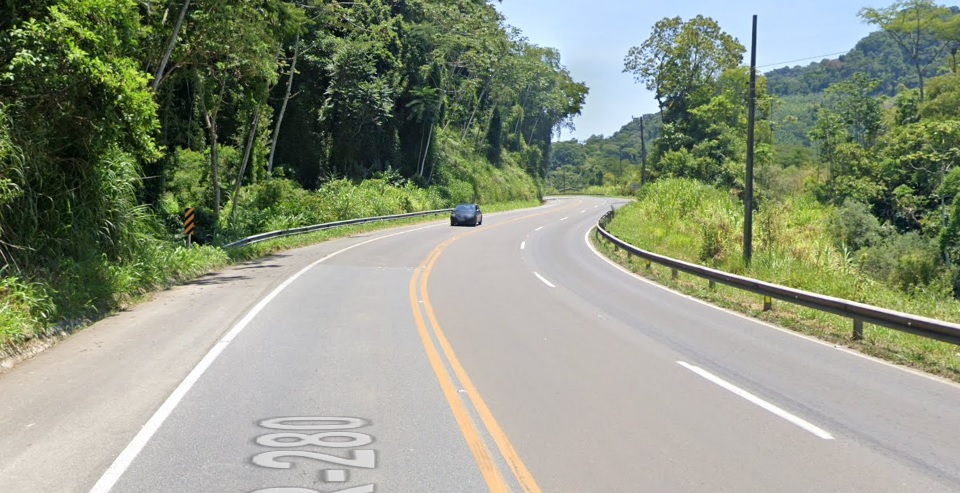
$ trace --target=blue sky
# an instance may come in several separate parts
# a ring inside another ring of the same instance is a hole
[[[519,28],[532,43],[559,49],[563,63],[570,71],[574,79],[586,83],[590,90],[582,115],[575,119],[576,132],[563,131],[562,140],[574,137],[582,140],[594,134],[611,135],[634,116],[657,111],[656,100],[642,85],[634,82],[631,75],[623,73],[623,59],[630,47],[639,45],[649,36],[651,27],[661,18],[679,16],[685,20],[701,14],[715,19],[724,31],[734,36],[747,48],[743,63],[749,64],[752,15],[758,15],[758,38],[757,61],[760,72],[784,66],[805,65],[823,58],[836,58],[839,52],[848,52],[862,37],[877,29],[862,22],[857,14],[862,7],[887,7],[893,0],[799,0],[785,1],[759,0],[711,1],[676,0],[656,1],[626,0],[504,0],[493,3],[506,18],[507,23]]]

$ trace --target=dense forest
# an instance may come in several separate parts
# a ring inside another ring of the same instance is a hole
[[[356,217],[444,207],[459,201],[491,202],[538,199],[551,152],[551,135],[579,113],[588,89],[571,78],[555,49],[534,45],[508,25],[487,0],[361,0],[349,2],[318,0],[29,0],[0,3],[0,345],[4,331],[30,326],[109,309],[124,295],[165,283],[174,269],[199,255],[223,256],[209,248],[234,238],[273,229]],[[188,252],[182,248],[182,211],[196,206],[199,229],[195,239],[208,246]]]
[[[801,67],[776,70],[758,78],[757,96],[756,207],[761,215],[789,211],[826,229],[833,249],[844,259],[844,272],[893,285],[907,293],[931,290],[960,292],[960,158],[960,77],[955,59],[960,43],[960,11],[925,0],[911,0],[859,11],[861,20],[878,28],[846,56]],[[749,70],[743,67],[744,47],[711,19],[699,16],[692,19],[668,18],[655,23],[648,38],[625,55],[624,70],[656,95],[661,112],[645,116],[647,156],[643,180],[688,179],[708,184],[737,199],[744,191]],[[555,187],[602,185],[623,189],[624,177],[637,177],[643,164],[631,150],[641,145],[634,120],[613,136],[557,144],[548,181]],[[721,266],[739,256],[728,248],[717,250],[722,239],[705,233],[697,250],[701,260]],[[735,248],[741,227],[731,222],[720,228],[723,243]],[[804,248],[767,243],[761,247],[787,254]],[[759,236],[773,242],[778,230],[758,231]],[[618,155],[627,156],[623,173],[615,172]]]

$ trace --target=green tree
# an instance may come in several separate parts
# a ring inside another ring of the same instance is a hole
[[[948,207],[955,199],[956,187],[948,186],[947,178],[960,160],[960,120],[932,121],[925,120],[894,129],[882,150],[882,171],[887,182],[901,191],[900,195],[916,204],[920,227],[928,234],[939,234],[948,223]]]
[[[950,74],[934,78],[929,81],[927,93],[927,100],[920,104],[918,110],[921,117],[925,119],[932,119],[943,120],[960,118],[960,75]]]
[[[851,79],[833,84],[826,90],[826,100],[824,105],[831,108],[838,114],[845,125],[851,140],[860,145],[866,147],[872,146],[882,128],[882,116],[881,101],[872,95],[879,85],[879,80],[868,78],[865,74],[857,73]]]
[[[947,43],[937,40],[936,35],[944,19],[950,15],[949,10],[930,0],[901,0],[885,8],[862,8],[858,14],[864,21],[878,26],[894,40],[912,64],[918,81],[919,95],[921,102],[925,99],[924,85],[926,73],[934,63],[938,61],[948,47]]]
[[[632,73],[636,81],[644,83],[647,89],[655,93],[665,123],[684,120],[687,108],[695,106],[713,94],[713,85],[723,71],[739,66],[746,50],[735,38],[724,32],[713,19],[699,15],[685,23],[680,17],[662,19],[656,23],[650,36],[638,47],[630,48],[624,60],[624,72]]]

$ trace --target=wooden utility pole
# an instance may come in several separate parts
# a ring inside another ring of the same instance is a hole
[[[745,263],[749,265],[752,258],[752,230],[753,208],[753,191],[755,128],[756,86],[756,57],[757,35],[757,15],[753,15],[752,38],[749,96],[746,173],[744,231],[743,253]]]

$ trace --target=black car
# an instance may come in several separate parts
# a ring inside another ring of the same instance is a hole
[[[460,204],[455,207],[451,213],[450,220],[451,226],[464,225],[470,225],[474,226],[482,224],[483,217],[479,204]]]

